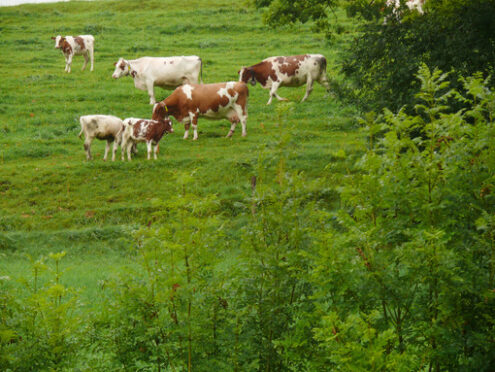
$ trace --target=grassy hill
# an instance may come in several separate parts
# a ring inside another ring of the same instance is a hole
[[[360,138],[355,132],[355,108],[341,104],[332,96],[324,98],[324,89],[317,84],[309,100],[302,104],[298,103],[304,93],[304,88],[281,88],[281,95],[290,99],[290,103],[275,102],[267,107],[268,91],[250,86],[248,136],[242,139],[238,130],[231,140],[225,138],[230,122],[199,120],[199,141],[182,140],[183,126],[175,123],[175,133],[163,139],[158,161],[146,161],[144,146],[133,163],[102,161],[104,142],[95,141],[93,145],[94,161],[86,162],[82,142],[76,137],[80,129],[79,116],[89,114],[110,114],[122,117],[151,117],[151,109],[146,92],[135,89],[131,78],[112,80],[113,65],[121,56],[129,59],[143,56],[200,55],[204,62],[203,78],[206,83],[235,80],[240,67],[255,63],[268,56],[307,53],[322,53],[328,58],[328,73],[331,79],[338,79],[339,56],[346,34],[331,44],[305,26],[269,30],[261,23],[261,14],[249,6],[233,1],[186,1],[178,5],[171,1],[99,1],[34,5],[0,8],[2,53],[0,57],[2,85],[0,103],[0,229],[9,241],[8,258],[0,268],[3,273],[11,274],[21,260],[20,253],[28,252],[33,255],[62,250],[69,251],[68,259],[77,260],[82,253],[88,266],[114,255],[113,250],[120,249],[134,228],[148,222],[154,209],[152,200],[156,198],[166,200],[169,195],[177,193],[176,176],[183,173],[192,174],[199,195],[215,194],[221,201],[223,211],[235,219],[238,214],[235,203],[249,195],[250,181],[262,149],[270,154],[285,134],[291,134],[289,169],[303,172],[310,178],[320,177],[329,163],[342,160],[342,154],[353,153],[360,145]],[[84,60],[79,55],[74,58],[71,75],[64,72],[64,58],[49,37],[59,35],[91,34],[95,36],[95,72],[79,71]],[[157,99],[164,99],[170,92],[156,88]],[[276,165],[265,162],[269,168]]]

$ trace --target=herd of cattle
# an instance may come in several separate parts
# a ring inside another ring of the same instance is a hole
[[[79,137],[84,133],[85,137],[84,146],[88,160],[92,159],[91,144],[95,138],[107,141],[104,157],[106,161],[110,147],[113,141],[112,161],[114,160],[118,145],[121,145],[121,157],[124,161],[124,153],[131,161],[131,153],[138,142],[146,142],[149,160],[151,157],[152,145],[155,160],[159,142],[164,134],[173,132],[170,115],[185,126],[184,140],[188,138],[189,129],[192,124],[194,141],[198,138],[197,126],[199,117],[210,119],[227,119],[232,123],[227,138],[232,136],[238,123],[242,125],[242,136],[246,136],[247,108],[249,91],[246,82],[255,85],[258,81],[264,89],[270,89],[268,105],[274,96],[279,100],[287,100],[277,95],[277,89],[282,86],[296,87],[306,84],[306,93],[302,100],[306,100],[312,90],[315,81],[322,85],[329,91],[329,85],[326,73],[326,58],[318,53],[284,57],[270,57],[255,65],[241,68],[238,82],[233,81],[211,84],[202,84],[202,59],[196,56],[162,57],[145,57],[133,60],[118,59],[112,78],[117,79],[123,76],[132,76],[136,88],[147,91],[150,98],[150,104],[154,105],[151,119],[128,118],[124,120],[114,116],[104,115],[86,115],[80,117],[81,130]],[[83,71],[91,58],[91,72],[93,69],[94,37],[90,35],[68,36],[54,36],[55,48],[61,49],[66,59],[66,72],[70,72],[73,55],[83,55],[85,59]],[[154,92],[155,85],[167,89],[175,89],[170,96],[156,104]]]
[[[248,92],[247,83],[254,85],[259,82],[262,87],[270,90],[267,104],[271,104],[273,96],[280,100],[287,100],[276,93],[280,86],[297,87],[306,84],[306,92],[302,100],[306,100],[311,92],[315,81],[322,85],[329,93],[330,89],[326,72],[326,58],[320,54],[303,54],[305,55],[268,57],[259,63],[239,70],[239,82],[234,81],[203,85],[202,76],[203,67],[201,58],[197,56],[159,57],[145,57],[133,60],[118,59],[112,77],[116,79],[125,76],[131,76],[137,89],[147,91],[150,98],[150,104],[154,105],[151,119],[128,118],[123,120],[114,116],[104,115],[88,115],[80,117],[81,131],[78,136],[85,134],[84,146],[88,160],[92,159],[91,152],[91,143],[95,138],[107,141],[104,157],[106,161],[112,141],[113,143],[112,161],[114,160],[117,147],[121,145],[121,157],[123,161],[125,151],[129,159],[138,142],[147,142],[147,158],[151,158],[152,145],[155,160],[157,156],[158,144],[164,134],[173,132],[170,115],[185,126],[184,140],[188,138],[189,129],[192,124],[194,141],[198,138],[197,126],[199,117],[210,119],[227,119],[232,123],[227,137],[231,137],[238,123],[242,125],[242,136],[246,136]],[[68,36],[54,36],[55,47],[62,51],[66,60],[65,72],[70,73],[73,55],[83,55],[85,60],[83,71],[91,59],[91,72],[94,64],[94,37],[90,35]],[[154,92],[155,85],[167,89],[175,89],[170,96],[157,104]],[[407,0],[408,7],[423,12],[422,7],[425,0]],[[387,5],[398,9],[401,0],[387,0]]]

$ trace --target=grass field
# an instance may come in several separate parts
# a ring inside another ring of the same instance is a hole
[[[339,81],[339,57],[350,33],[342,33],[331,44],[305,26],[270,30],[263,25],[260,12],[242,2],[230,1],[141,1],[101,1],[30,5],[0,8],[0,66],[0,232],[3,236],[0,247],[0,275],[15,278],[30,274],[26,253],[34,257],[64,250],[69,254],[63,263],[69,270],[64,279],[66,283],[80,290],[83,298],[91,298],[98,281],[116,274],[123,265],[132,265],[133,259],[128,249],[133,245],[132,231],[150,222],[150,217],[157,208],[156,200],[166,201],[169,196],[178,192],[177,178],[192,173],[195,192],[200,196],[215,194],[220,201],[222,211],[231,221],[231,236],[238,239],[237,229],[243,222],[237,203],[250,195],[250,178],[255,174],[260,155],[264,154],[263,166],[269,171],[277,166],[270,162],[270,156],[280,150],[280,142],[289,133],[287,169],[303,172],[308,180],[324,177],[328,165],[342,164],[341,171],[345,172],[345,162],[363,148],[361,136],[357,131],[356,108],[339,102],[334,96],[324,97],[324,88],[317,85],[306,103],[299,104],[305,88],[282,88],[279,94],[290,99],[289,103],[276,102],[267,107],[268,92],[259,86],[250,87],[248,133],[246,138],[240,137],[240,127],[231,139],[224,138],[230,126],[228,121],[199,121],[199,141],[182,140],[183,127],[175,122],[175,132],[162,140],[158,161],[146,161],[144,146],[133,162],[102,162],[104,142],[94,141],[92,150],[95,160],[87,163],[81,140],[76,137],[80,129],[78,117],[89,114],[110,114],[122,117],[151,117],[151,109],[146,92],[135,89],[131,78],[112,80],[113,64],[120,56],[129,59],[146,56],[199,55],[204,61],[203,78],[206,83],[235,80],[240,67],[253,64],[268,56],[307,53],[323,53],[328,59],[328,73],[331,81]],[[64,58],[49,37],[59,35],[93,34],[95,38],[95,72],[81,71],[83,57],[75,56],[70,75],[64,72]],[[164,99],[170,92],[155,88],[157,99]],[[265,183],[275,183],[275,173]]]

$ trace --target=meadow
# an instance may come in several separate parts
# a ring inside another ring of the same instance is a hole
[[[113,64],[121,57],[130,59],[142,56],[199,55],[204,60],[203,76],[204,82],[235,81],[240,67],[255,63],[268,56],[307,53],[322,53],[328,58],[328,75],[335,80],[338,68],[339,43],[329,45],[324,38],[314,34],[306,27],[269,30],[262,24],[260,13],[246,5],[228,1],[188,1],[178,6],[172,2],[160,1],[144,3],[102,1],[31,5],[0,9],[2,30],[0,129],[1,192],[2,200],[0,223],[2,233],[14,243],[1,268],[3,273],[15,276],[24,271],[23,253],[36,255],[65,249],[80,268],[81,277],[94,265],[102,266],[98,273],[102,275],[123,260],[115,263],[115,250],[122,248],[122,238],[129,238],[133,229],[148,222],[155,198],[164,199],[176,192],[175,179],[178,173],[193,173],[199,195],[215,194],[219,197],[227,214],[236,216],[235,202],[243,199],[249,191],[249,183],[261,148],[272,145],[289,129],[293,134],[294,155],[290,160],[290,168],[304,172],[310,177],[318,177],[338,153],[354,151],[360,147],[360,137],[354,132],[356,109],[342,104],[332,97],[324,97],[324,89],[318,84],[307,103],[299,104],[305,88],[281,90],[291,103],[276,103],[266,107],[268,92],[258,86],[250,89],[248,135],[244,140],[237,131],[231,140],[223,138],[228,131],[228,121],[199,121],[200,139],[196,142],[182,140],[183,126],[176,124],[174,133],[163,140],[158,161],[145,161],[143,148],[133,163],[102,162],[104,142],[95,141],[93,145],[95,161],[85,162],[82,140],[76,138],[80,128],[78,116],[97,113],[128,117],[150,117],[151,111],[146,92],[135,89],[131,78],[112,80]],[[74,57],[72,74],[63,73],[64,59],[61,52],[55,49],[49,37],[59,35],[91,34],[95,36],[95,72],[81,71],[83,57]],[[165,98],[169,92],[156,88],[157,97]],[[103,265],[109,259],[112,265]]]

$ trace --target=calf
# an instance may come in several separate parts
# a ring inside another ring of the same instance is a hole
[[[154,159],[157,159],[157,152],[160,140],[165,133],[173,133],[170,119],[158,120],[151,120],[131,118],[128,118],[123,120],[124,128],[122,138],[122,150],[121,157],[124,161],[124,151],[127,151],[127,157],[130,162],[131,160],[131,150],[133,146],[139,142],[146,142],[147,146],[147,159],[151,159],[151,154],[152,144],[154,147],[153,151],[154,155]]]
[[[328,93],[330,89],[326,72],[326,67],[327,63],[325,57],[319,54],[306,54],[304,55],[270,57],[255,65],[248,67],[243,67],[239,72],[239,80],[246,83],[249,82],[253,85],[258,81],[264,89],[270,89],[270,96],[267,105],[271,104],[273,96],[280,100],[287,100],[279,96],[276,92],[280,86],[297,87],[306,84],[306,92],[301,102],[305,101],[313,89],[313,83],[316,81],[325,87]]]
[[[93,71],[94,59],[94,37],[91,35],[82,35],[74,37],[68,36],[63,37],[59,35],[50,39],[55,40],[55,49],[61,49],[64,55],[66,60],[66,64],[65,71],[70,73],[71,67],[72,59],[74,55],[83,55],[85,60],[82,70],[86,68],[89,58],[91,61],[91,66],[90,71]]]
[[[84,132],[85,136],[84,148],[87,156],[87,160],[92,160],[91,149],[91,144],[94,138],[107,141],[103,160],[106,161],[110,145],[113,141],[112,161],[114,161],[117,147],[121,142],[122,137],[123,123],[121,119],[117,117],[108,115],[89,115],[80,117],[81,130],[79,134],[79,139]]]
[[[116,66],[112,77],[117,79],[123,76],[131,76],[134,80],[134,84],[137,89],[144,90],[148,92],[150,99],[150,104],[155,104],[154,86],[159,86],[165,89],[173,89],[185,83],[190,83],[194,84],[198,83],[198,76],[200,76],[200,82],[202,82],[202,61],[200,57],[196,56],[182,56],[178,57],[144,57],[133,60],[126,60],[121,58],[114,65]]]
[[[224,82],[226,83],[208,84],[186,84],[175,89],[173,93],[154,107],[152,118],[155,120],[161,120],[167,118],[171,115],[178,121],[185,125],[185,130],[184,139],[187,139],[191,122],[194,133],[193,141],[198,138],[197,127],[198,116],[204,117],[208,119],[228,119],[231,123],[231,129],[226,137],[231,137],[239,120],[242,126],[242,136],[246,136],[247,106],[248,95],[249,93],[246,84],[237,82]]]

